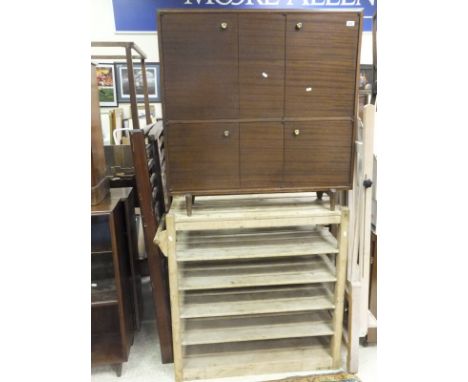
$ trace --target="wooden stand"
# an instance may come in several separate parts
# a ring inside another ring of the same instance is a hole
[[[191,217],[186,214],[186,198],[176,197],[166,218],[166,228],[158,230],[155,241],[168,258],[169,269],[175,372],[177,382],[189,380],[305,371],[332,370],[341,368],[341,346],[344,294],[346,277],[348,210],[343,208],[332,211],[326,201],[317,200],[314,193],[280,194],[198,197]],[[323,225],[338,225],[338,240]]]
[[[347,271],[348,287],[349,322],[354,326],[346,336],[348,351],[348,372],[357,373],[359,364],[359,344],[360,338],[367,336],[369,328],[376,327],[377,321],[369,309],[369,294],[371,251],[371,222],[372,200],[372,188],[366,187],[366,183],[373,172],[373,137],[375,114],[375,105],[369,104],[364,106],[363,115],[363,123],[357,130],[356,143],[356,158],[353,190],[348,193],[350,210],[350,229],[348,273]]]
[[[92,365],[112,365],[116,368],[117,376],[121,375],[122,363],[127,361],[135,330],[139,327],[139,312],[137,285],[134,264],[134,259],[131,255],[131,248],[134,243],[131,239],[128,222],[133,198],[132,189],[125,188],[121,189],[112,189],[108,196],[97,205],[92,206],[91,215],[91,326],[92,333],[91,346],[91,355]]]
[[[109,191],[109,182],[106,176],[106,164],[101,126],[99,100],[99,94],[97,86],[96,71],[95,66],[91,63],[91,205],[97,205],[105,198]]]
[[[167,259],[162,255],[153,241],[156,232],[165,211],[165,195],[162,174],[162,161],[160,155],[160,139],[162,132],[162,124],[152,125],[145,129],[131,130],[130,137],[138,194],[139,204],[143,222],[143,230],[145,242],[145,247],[148,258],[148,265],[151,281],[154,307],[156,315],[156,322],[161,352],[161,359],[163,363],[173,362],[171,324],[168,275],[167,270]]]

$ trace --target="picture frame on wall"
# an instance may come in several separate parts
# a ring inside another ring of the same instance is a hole
[[[361,114],[365,105],[371,102],[372,91],[374,80],[374,70],[372,65],[361,64],[360,67],[359,90],[359,113]]]
[[[159,63],[145,63],[148,89],[149,102],[161,102],[160,93],[160,67]],[[130,91],[128,79],[128,71],[126,63],[115,63],[115,67],[117,76],[117,101],[120,103],[130,103]],[[143,79],[142,75],[141,64],[134,63],[134,71],[135,85],[137,97],[137,102],[144,102],[143,89]]]
[[[374,80],[373,77],[373,66],[371,65],[361,64],[360,67],[359,91],[365,90],[371,92],[372,90]]]
[[[96,65],[96,72],[99,95],[100,107],[115,107],[118,105],[116,89],[116,85],[115,68],[113,64],[106,64],[102,63]]]

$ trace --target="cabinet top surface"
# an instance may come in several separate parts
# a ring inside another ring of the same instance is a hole
[[[108,214],[112,212],[120,201],[128,199],[133,191],[133,187],[124,187],[120,188],[111,188],[108,194],[103,201],[98,204],[91,207],[91,214],[94,215]]]
[[[202,13],[262,13],[269,14],[267,13],[292,14],[304,14],[317,13],[326,14],[330,13],[337,14],[335,13],[346,14],[356,14],[360,15],[363,14],[363,9],[349,8],[344,8],[340,9],[273,9],[158,9],[158,15],[169,14],[194,13],[204,14]]]

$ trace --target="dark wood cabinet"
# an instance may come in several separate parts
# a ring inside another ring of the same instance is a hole
[[[164,119],[169,120],[206,120],[222,118],[239,118],[239,101],[238,40],[237,13],[214,13],[210,14],[185,12],[165,14],[161,26],[161,44],[164,69],[163,81],[165,98],[165,112]]]
[[[285,23],[284,16],[280,14],[244,14],[239,17],[239,70],[240,118],[279,118],[283,117],[284,101],[284,75],[285,65],[284,61],[285,47]]]
[[[284,131],[284,184],[291,187],[298,186],[306,187],[311,184],[325,189],[332,188],[336,185],[346,185],[351,189],[351,151],[353,135],[353,127],[351,121],[321,120],[323,121],[293,122],[286,123]]]
[[[341,117],[354,118],[356,110],[356,76],[359,53],[358,45],[360,33],[359,22],[359,13],[344,13],[315,12],[307,14],[302,13],[288,14],[286,32],[286,83],[285,88],[286,108],[285,113],[286,117],[295,118],[314,117],[337,118]]]
[[[170,124],[168,130],[168,151],[171,155],[168,171],[169,191],[181,190],[189,192],[193,190],[198,191],[209,189],[218,190],[235,189],[239,187],[239,127],[237,123],[190,123]]]
[[[260,192],[297,191],[325,191],[329,189],[347,189],[351,187],[355,129],[357,122],[357,88],[362,18],[361,12],[299,11],[186,11],[171,10],[159,12],[160,51],[163,85],[163,112],[167,142],[168,186],[170,195],[185,194],[199,195]]]
[[[99,204],[91,206],[91,362],[93,366],[104,365],[112,365],[116,367],[118,376],[122,371],[122,363],[127,361],[131,346],[133,342],[134,331],[140,329],[141,313],[141,280],[135,268],[136,252],[136,237],[134,228],[135,192],[133,188],[112,188],[107,196]]]
[[[241,187],[250,188],[257,188],[266,187],[279,188],[282,186],[283,168],[283,125],[279,122],[253,122],[251,123],[242,123],[240,129],[240,169]]]

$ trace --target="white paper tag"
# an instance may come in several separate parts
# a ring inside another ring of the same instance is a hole
[[[347,27],[354,27],[355,25],[355,21],[354,21],[350,20],[352,21],[347,21],[346,24]]]

